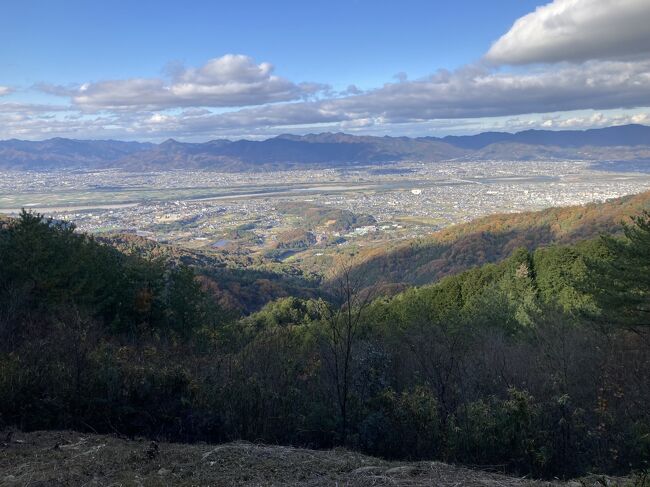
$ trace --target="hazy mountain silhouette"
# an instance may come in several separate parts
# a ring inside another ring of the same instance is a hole
[[[169,139],[159,144],[105,140],[80,140],[57,138],[40,141],[0,140],[0,169],[34,169],[77,168],[82,169],[115,167],[130,170],[209,169],[235,171],[257,169],[287,169],[297,167],[334,167],[407,161],[433,162],[452,159],[557,159],[634,160],[650,158],[650,127],[641,125],[626,125],[581,131],[529,130],[517,133],[487,132],[472,136],[422,137],[417,138],[360,136],[338,133],[307,134],[302,136],[287,134],[261,141],[220,139],[201,143],[187,143]]]

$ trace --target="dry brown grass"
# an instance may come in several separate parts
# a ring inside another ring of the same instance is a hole
[[[13,433],[9,439],[9,431],[0,433],[0,486],[274,486],[438,486],[442,487],[483,486],[497,487],[548,486],[580,487],[585,486],[626,485],[623,480],[594,478],[566,483],[556,482],[541,482],[452,466],[436,462],[389,462],[344,450],[321,451],[238,442],[219,445],[157,443],[146,440],[127,440],[105,435],[83,434],[69,431],[53,432]]]

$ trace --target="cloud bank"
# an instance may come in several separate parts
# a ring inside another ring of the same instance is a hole
[[[170,81],[159,78],[136,78],[121,80],[109,80],[83,84],[72,88],[59,86],[41,85],[42,89],[51,94],[70,97],[73,105],[86,110],[142,110],[161,110],[180,107],[238,107],[301,99],[326,89],[326,85],[314,83],[295,83],[273,74],[274,66],[266,62],[257,65],[249,56],[233,54],[229,54],[209,60],[203,66],[196,68],[175,68]]]
[[[358,95],[310,102],[286,103],[249,108],[220,114],[206,114],[198,118],[204,126],[219,130],[230,128],[281,127],[330,123],[345,123],[347,127],[420,122],[436,120],[509,116],[537,113],[546,113],[569,110],[631,108],[647,106],[650,95],[650,61],[641,63],[611,62],[596,62],[583,66],[569,66],[559,70],[519,74],[495,73],[477,68],[468,68],[453,72],[442,71],[425,79],[415,81],[386,84],[381,88]],[[182,114],[174,120],[185,119]]]

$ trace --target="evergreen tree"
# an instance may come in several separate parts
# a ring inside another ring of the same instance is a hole
[[[602,310],[602,317],[610,323],[629,327],[650,326],[650,212],[645,211],[639,216],[632,218],[632,224],[624,225],[624,237],[619,239],[608,236],[602,237],[609,254],[609,258],[596,260],[592,269],[592,284]]]

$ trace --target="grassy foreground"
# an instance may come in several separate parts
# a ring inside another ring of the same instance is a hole
[[[595,476],[569,482],[543,482],[457,467],[437,462],[390,462],[340,449],[323,451],[237,442],[219,445],[159,443],[142,439],[129,440],[107,435],[84,434],[70,431],[46,431],[27,433],[0,431],[0,486],[66,486],[70,485],[105,486],[224,486],[247,485],[253,486],[286,485],[316,486],[325,485],[348,486],[501,486],[505,487],[540,486],[590,487],[595,486],[632,486],[641,484],[630,479],[618,479]]]

